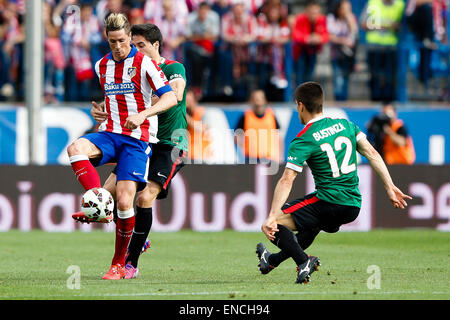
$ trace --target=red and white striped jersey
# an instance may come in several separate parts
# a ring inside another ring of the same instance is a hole
[[[172,90],[166,77],[155,61],[137,50],[133,45],[129,56],[120,62],[115,61],[110,53],[95,63],[95,69],[105,96],[105,110],[108,114],[108,118],[101,125],[99,130],[122,134],[133,137],[142,141],[154,143],[158,142],[157,136],[158,122],[157,116],[153,116],[147,119],[138,128],[131,130],[124,127],[127,117],[140,112],[151,106],[151,97],[153,93],[159,97],[163,94]]]

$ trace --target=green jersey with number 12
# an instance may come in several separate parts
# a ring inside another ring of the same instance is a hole
[[[344,205],[361,207],[361,195],[359,189],[359,180],[357,174],[357,158],[356,151],[357,141],[365,135],[356,125],[345,119],[334,119],[321,116],[311,120],[290,144],[288,154],[287,163],[286,167],[301,173],[305,161],[310,169],[314,178],[318,198],[327,202]]]

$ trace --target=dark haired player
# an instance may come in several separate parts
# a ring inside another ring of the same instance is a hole
[[[368,141],[364,133],[353,123],[345,119],[332,119],[323,116],[322,109],[324,96],[322,88],[317,82],[307,82],[296,88],[295,97],[300,120],[306,127],[290,142],[286,168],[275,189],[271,209],[268,217],[262,226],[262,230],[268,239],[282,251],[273,254],[268,251],[263,243],[259,243],[256,250],[259,260],[260,273],[267,274],[287,258],[292,258],[297,265],[297,276],[296,283],[307,283],[310,279],[310,275],[321,265],[318,257],[307,255],[304,250],[308,248],[321,230],[331,233],[337,232],[341,225],[354,221],[358,215],[362,204],[358,184],[356,151],[365,156],[383,183],[389,198],[395,208],[403,209],[407,206],[406,199],[413,199],[405,194],[394,185],[387,168],[381,157]],[[303,170],[304,162],[310,167],[315,182],[316,191],[302,198],[286,203],[297,174]],[[292,231],[299,231],[296,235]]]
[[[148,182],[146,188],[138,193],[136,204],[135,228],[131,238],[125,264],[125,279],[137,278],[138,274],[138,260],[142,251],[147,249],[149,242],[147,238],[151,228],[153,219],[152,214],[152,207],[155,199],[163,199],[167,197],[171,181],[184,164],[188,148],[186,130],[187,126],[186,113],[186,78],[184,66],[179,62],[166,59],[160,56],[163,43],[163,37],[158,27],[153,24],[138,24],[131,27],[132,41],[138,50],[151,58],[165,74],[177,98],[178,103],[169,109],[151,109],[151,116],[158,114],[158,128],[157,137],[160,141],[156,144],[152,144],[152,154],[148,174]],[[116,170],[114,170],[103,186],[115,196],[116,182]],[[105,120],[102,105],[94,104],[91,113],[96,121],[101,122]],[[74,219],[84,222],[101,222],[90,220],[79,212],[73,215]],[[154,96],[152,103],[156,103],[158,97]],[[141,115],[134,115],[138,119]]]

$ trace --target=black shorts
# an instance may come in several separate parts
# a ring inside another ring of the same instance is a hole
[[[161,190],[156,199],[163,199],[167,197],[171,182],[176,173],[184,166],[187,153],[184,151],[172,146],[164,144],[153,144],[148,173],[147,180],[157,183],[161,186]],[[112,172],[116,175],[116,168],[114,168]],[[138,191],[145,189],[139,186]]]
[[[148,175],[148,180],[159,184],[162,188],[156,199],[163,199],[167,197],[171,182],[176,173],[184,166],[187,154],[187,152],[166,144],[154,144],[152,147],[152,154],[150,159],[150,163]]]
[[[318,229],[331,233],[337,232],[339,230],[340,226],[352,222],[357,218],[360,211],[359,207],[336,204],[318,199],[315,193],[313,193],[301,198],[287,203],[282,207],[282,211],[286,214],[291,214],[298,232],[309,230]]]

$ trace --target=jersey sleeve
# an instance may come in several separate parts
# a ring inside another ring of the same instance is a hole
[[[355,134],[356,137],[356,141],[358,141],[363,138],[366,137],[366,134],[363,132],[361,130],[357,125],[350,121],[348,121],[348,123],[352,130]]]
[[[182,80],[186,82],[186,72],[184,66],[180,63],[174,63],[169,65],[168,65],[165,70],[167,70],[166,73],[169,83],[171,83],[178,80]]]
[[[304,162],[310,157],[311,153],[312,146],[306,142],[303,138],[295,138],[289,145],[287,161],[286,162],[286,167],[298,172],[302,172]]]
[[[356,139],[356,141],[362,140],[361,139],[366,137],[366,134],[363,132],[361,130],[357,125],[352,122],[349,122],[353,129],[355,133]]]
[[[94,69],[97,76],[100,82],[100,61],[102,60],[98,60],[95,64]]]
[[[147,81],[149,82],[150,86],[155,94],[159,97],[168,92],[172,90],[166,77],[164,73],[156,63],[154,60],[146,56],[144,56],[142,63],[142,68],[144,69]]]

